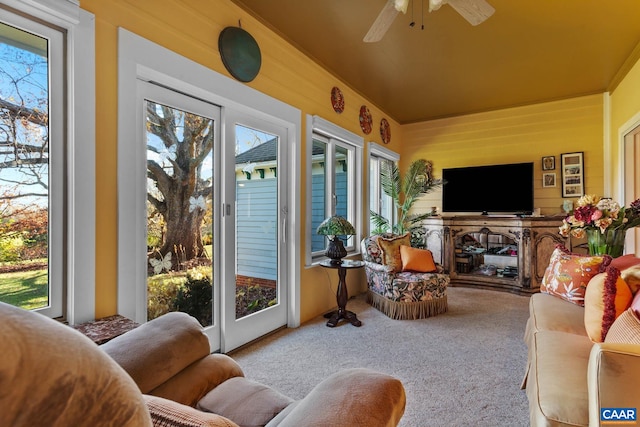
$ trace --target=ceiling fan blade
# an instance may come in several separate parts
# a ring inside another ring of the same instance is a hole
[[[491,5],[484,0],[448,0],[448,4],[452,7],[473,26],[477,25],[483,22],[491,16],[492,16],[495,10]]]
[[[394,0],[388,0],[362,41],[367,42],[376,42],[381,40],[391,25],[398,13],[398,10],[396,9]]]

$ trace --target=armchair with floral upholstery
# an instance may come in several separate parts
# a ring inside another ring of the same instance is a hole
[[[428,250],[410,247],[410,234],[399,236],[387,235],[375,235],[362,239],[362,253],[368,285],[367,299],[369,303],[389,317],[395,319],[421,319],[437,315],[446,312],[448,308],[447,299],[447,288],[449,284],[449,277],[444,271],[442,266],[434,263],[432,255]]]

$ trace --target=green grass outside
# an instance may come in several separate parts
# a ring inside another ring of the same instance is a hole
[[[47,306],[48,302],[48,269],[14,272],[0,274],[0,301],[26,309],[30,310]]]

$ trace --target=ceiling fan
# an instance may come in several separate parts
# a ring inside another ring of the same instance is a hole
[[[485,0],[429,0],[429,12],[437,10],[444,4],[448,4],[453,8],[472,25],[477,25],[483,22],[491,16],[496,10]],[[364,38],[364,42],[376,42],[382,39],[385,34],[399,12],[406,13],[408,5],[410,0],[388,0]]]

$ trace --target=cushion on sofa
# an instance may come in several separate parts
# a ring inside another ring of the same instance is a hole
[[[531,419],[531,425],[560,426],[589,426],[589,404],[587,380],[587,373],[590,351],[593,344],[587,336],[555,331],[540,331],[534,335],[531,344],[533,357],[530,368],[526,391],[530,403]]]
[[[530,308],[530,315],[525,336],[525,341],[529,343],[533,333],[541,331],[555,331],[566,332],[587,337],[584,324],[584,308],[548,294],[537,293],[531,296],[529,304]]]
[[[425,273],[436,272],[437,270],[431,251],[424,249],[414,248],[407,245],[400,245],[400,251],[402,266],[402,271],[411,271]]]
[[[397,272],[402,270],[402,261],[400,253],[400,246],[405,245],[410,247],[410,240],[411,236],[409,232],[402,235],[389,238],[380,236],[377,240],[377,243],[382,253],[382,258],[383,264],[391,268],[392,272]]]
[[[620,276],[620,272],[617,268],[609,266],[604,273],[600,273],[593,277],[586,288],[585,297],[585,308],[584,319],[586,331],[590,339],[594,342],[603,342],[611,326],[619,315],[621,315],[630,305],[632,298],[631,291],[625,282]]]
[[[557,245],[550,258],[549,264],[546,270],[541,283],[540,291],[546,293],[556,296],[583,307],[585,290],[592,277],[601,272],[603,272],[605,267],[609,265],[612,259],[609,255],[603,255],[591,256],[574,254],[569,251],[562,245]]]
[[[640,344],[640,319],[633,309],[629,308],[622,313],[613,323],[607,334],[604,343],[619,343]]]
[[[238,427],[238,425],[230,420],[220,415],[200,411],[189,406],[178,403],[171,400],[149,395],[144,395],[154,427],[172,427],[176,426],[185,427]]]
[[[231,378],[244,376],[243,372],[239,365],[230,357],[224,354],[212,353],[193,363],[157,387],[148,392],[148,394],[165,398],[190,406],[195,406],[200,399],[209,391]]]
[[[292,399],[262,384],[247,379],[243,377],[236,377],[226,381],[206,394],[197,404],[197,409],[218,414],[230,419],[242,427],[257,427],[264,426],[280,412],[294,401]]]
[[[611,261],[610,265],[616,268],[621,271],[636,265],[640,265],[640,259],[633,254],[628,254],[615,258]]]

